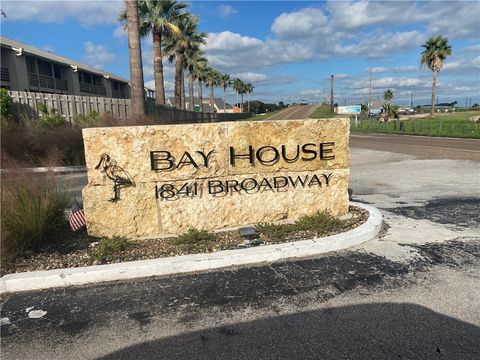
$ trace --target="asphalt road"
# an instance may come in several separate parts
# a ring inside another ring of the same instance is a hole
[[[11,295],[2,300],[2,359],[344,359],[478,359],[480,354],[480,205],[480,177],[479,162],[470,160],[471,151],[476,151],[476,141],[378,135],[353,135],[351,142],[351,186],[355,200],[371,204],[381,209],[386,224],[378,238],[351,249],[314,258],[245,268],[65,289],[55,289]],[[27,316],[33,310],[41,310],[39,319]],[[451,159],[453,152],[463,158]]]
[[[298,106],[293,106],[283,110],[276,114],[270,117],[265,120],[291,120],[308,118],[310,114],[314,112],[318,105],[296,105]]]
[[[361,148],[414,155],[418,158],[427,159],[456,159],[480,161],[480,139],[467,139],[434,137],[396,135],[373,133],[351,133],[350,140],[351,147],[356,148]]]

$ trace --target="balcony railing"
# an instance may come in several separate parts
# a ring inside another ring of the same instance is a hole
[[[83,92],[93,94],[104,95],[105,97],[106,93],[106,87],[104,86],[91,84],[80,82],[80,91]]]
[[[68,84],[67,80],[57,79],[52,78],[54,77],[42,75],[35,73],[28,72],[28,77],[29,85],[33,87],[37,87],[37,88],[54,90],[67,91],[68,89]]]
[[[113,90],[112,93],[112,97],[115,98],[125,99],[126,97],[126,92],[124,91],[117,91]]]
[[[10,82],[9,72],[7,67],[1,67],[0,72],[0,80],[6,82]]]

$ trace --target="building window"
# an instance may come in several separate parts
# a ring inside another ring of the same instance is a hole
[[[103,80],[100,76],[94,75],[92,77],[93,79],[92,80],[94,85],[97,85],[102,86],[103,84]]]
[[[61,79],[61,68],[59,66],[55,65],[54,66],[54,77],[57,79]]]
[[[48,76],[52,76],[52,65],[51,63],[39,60],[37,61],[38,67],[38,73],[41,75]]]
[[[36,64],[36,59],[31,57],[26,57],[27,71],[31,73],[37,73]]]

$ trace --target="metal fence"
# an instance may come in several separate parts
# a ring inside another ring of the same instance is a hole
[[[100,114],[108,114],[119,120],[125,121],[131,118],[131,99],[126,99],[56,94],[18,91],[8,91],[13,101],[13,112],[15,115],[32,116],[38,116],[38,106],[43,103],[50,109],[54,109],[71,124],[75,123],[75,118],[80,115],[88,115],[93,112]],[[205,113],[182,110],[173,107],[156,105],[153,99],[147,99],[146,104],[146,109],[147,115],[152,117],[160,123],[167,124],[194,123],[229,121],[233,121],[247,118],[253,115],[250,113]]]
[[[447,136],[473,138],[480,138],[480,123],[476,123],[466,120],[462,121],[456,120],[434,120],[427,118],[415,120],[398,120],[386,122],[380,122],[375,119],[363,119],[356,122],[351,119],[351,130],[359,132],[376,132],[398,134],[434,136]]]

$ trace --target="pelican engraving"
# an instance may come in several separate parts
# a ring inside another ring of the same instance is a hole
[[[105,153],[101,155],[100,160],[98,164],[95,168],[97,171],[101,167],[106,176],[114,182],[113,190],[115,195],[109,201],[116,203],[120,198],[120,188],[122,187],[135,186],[135,184],[128,173],[124,169],[117,165],[115,160],[111,159],[109,155]]]

